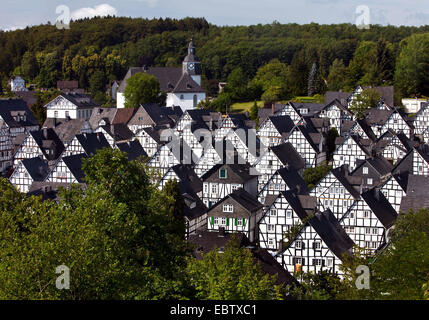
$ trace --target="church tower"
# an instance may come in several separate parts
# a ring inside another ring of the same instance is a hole
[[[197,56],[196,57],[196,52],[194,44],[192,40],[190,41],[188,48],[188,54],[185,58],[183,62],[183,73],[187,73],[191,76],[193,80],[201,86],[201,76],[202,74],[201,63]]]

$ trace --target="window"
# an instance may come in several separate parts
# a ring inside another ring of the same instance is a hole
[[[364,175],[368,174],[368,167],[364,167],[363,170],[363,174],[366,174]]]
[[[323,259],[313,259],[313,265],[316,266],[323,266],[324,262],[323,264]]]
[[[226,225],[226,218],[222,217],[221,220],[221,225],[224,226]]]
[[[286,213],[286,218],[291,218],[292,216],[292,210],[287,210]]]
[[[270,216],[277,216],[277,210],[275,209],[271,209],[270,212]]]
[[[268,232],[274,232],[275,230],[275,225],[271,224],[268,224],[267,227]]]
[[[69,111],[66,111],[65,114],[66,118],[69,117],[70,117]]]
[[[58,118],[58,111],[55,111],[54,113],[54,117],[57,118]]]
[[[349,227],[345,227],[345,229],[346,233],[351,234],[353,234],[355,232],[355,228],[353,227],[347,226]]]
[[[232,190],[234,191],[238,189],[239,189],[240,185],[232,185]]]
[[[233,205],[229,204],[224,204],[223,207],[223,212],[226,213],[231,213],[235,210],[233,210]]]
[[[184,100],[184,95],[182,95],[184,94],[180,95],[180,99],[183,100]]]
[[[302,241],[296,241],[295,248],[298,249],[302,249],[303,245]]]
[[[364,211],[364,218],[368,218],[370,214],[369,211]]]
[[[275,246],[275,240],[271,238],[269,239],[268,240],[268,246],[271,247]]]
[[[373,184],[373,180],[374,179],[371,178],[367,179],[367,183],[368,185],[372,185]]]
[[[321,250],[321,248],[322,246],[320,241],[315,241],[313,244],[314,251],[315,250]]]
[[[225,169],[221,169],[219,172],[219,178],[222,179],[227,179],[227,170]]]
[[[217,186],[218,185],[214,184],[211,186],[211,190],[212,194],[217,194]]]
[[[371,228],[365,228],[365,234],[370,234],[371,232]]]
[[[243,224],[243,220],[241,219],[237,219],[237,226],[241,227]]]
[[[219,219],[220,218],[216,217],[214,219],[214,225],[218,225],[219,223]]]
[[[372,230],[372,234],[377,235],[378,233],[378,229],[377,228],[373,228]]]

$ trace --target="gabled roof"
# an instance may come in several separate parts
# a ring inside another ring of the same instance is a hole
[[[349,92],[337,91],[327,91],[325,94],[325,103],[328,104],[335,100],[341,101],[339,102],[345,101],[345,103],[346,105],[348,100],[352,95],[353,94]]]
[[[79,134],[87,121],[86,119],[65,119],[47,118],[44,123],[42,127],[52,128],[57,134],[60,140],[64,143],[70,142],[77,134]]]
[[[392,86],[381,86],[377,87],[363,86],[362,89],[368,89],[372,88],[376,90],[377,92],[381,94],[381,100],[388,106],[393,107],[394,105],[394,87]]]
[[[281,162],[284,166],[288,166],[290,169],[299,170],[305,168],[305,161],[292,145],[292,144],[288,142],[272,147],[269,148],[276,156]]]
[[[83,109],[100,107],[100,104],[99,104],[92,100],[93,99],[89,96],[84,94],[74,92],[66,93],[62,92],[59,96],[61,96],[72,103],[78,107],[78,109]]]
[[[239,188],[232,193],[228,195],[213,206],[210,208],[208,214],[220,205],[222,205],[225,200],[229,198],[233,199],[238,204],[247,211],[248,215],[250,215],[262,209],[263,205],[258,201],[256,197],[253,196],[246,191],[242,188]]]
[[[393,165],[382,156],[378,154],[378,156],[365,159],[366,160],[357,160],[358,165],[354,172],[358,171],[358,168],[366,164],[372,167],[380,176],[384,176],[387,175],[392,172],[393,168]]]
[[[263,108],[259,108],[258,113],[259,122],[261,123],[265,121],[268,117],[273,116],[274,116],[282,111],[285,105],[281,104],[276,104],[272,107]]]
[[[144,150],[139,141],[138,141],[132,140],[134,141],[123,142],[125,143],[119,143],[116,145],[121,151],[126,153],[128,158],[128,160],[136,160],[140,157],[147,157],[147,153]]]
[[[353,114],[354,113],[350,111],[347,107],[342,104],[340,100],[336,99],[334,99],[334,100],[330,102],[323,107],[323,110],[325,110],[332,106],[336,106],[337,108],[350,115],[351,117]]]
[[[64,144],[62,142],[59,138],[55,131],[51,128],[45,128],[38,131],[30,131],[29,133],[33,138],[46,158],[46,159],[51,160],[55,160],[61,155],[65,148]],[[53,154],[47,154],[46,151],[48,149],[55,151]]]
[[[119,124],[101,126],[105,132],[113,138],[115,142],[131,140],[134,136],[133,132],[124,124],[120,123],[117,123]]]
[[[203,183],[201,179],[196,175],[194,170],[191,165],[186,165],[181,164],[174,166],[170,169],[176,174],[179,180],[179,187],[182,193],[182,194],[189,193],[187,194],[199,193],[203,188]]]
[[[277,172],[286,184],[290,190],[296,190],[297,193],[302,194],[307,194],[309,191],[307,185],[303,179],[298,173],[295,169],[289,169],[285,167],[286,168],[279,169]]]
[[[112,122],[110,123],[115,124],[127,124],[135,113],[136,111],[136,109],[132,108],[123,108],[121,109],[117,109],[116,113]]]
[[[44,181],[44,180],[47,176],[50,170],[48,164],[39,157],[35,157],[35,158],[28,159],[24,159],[21,161],[23,166],[24,166],[28,173],[31,177],[33,181]]]
[[[342,166],[331,171],[331,172],[335,177],[347,190],[355,199],[358,199],[360,195],[360,191],[359,191],[352,185],[358,185],[361,178],[357,177],[353,177],[348,174],[348,166],[344,165]]]
[[[119,87],[118,92],[124,92],[126,85],[127,80],[134,75],[138,73],[146,73],[150,75],[155,76],[158,80],[160,84],[160,90],[168,92],[205,92],[192,78],[189,74],[183,72],[182,68],[164,67],[133,67],[128,70],[126,75],[121,83]],[[187,86],[189,83],[192,87],[191,91],[187,90]],[[183,88],[186,91],[182,91]]]
[[[291,132],[295,126],[295,125],[290,116],[286,115],[287,116],[275,116],[269,117],[269,119],[280,135]]]
[[[76,135],[76,138],[79,142],[87,155],[90,156],[94,155],[97,151],[98,150],[100,150],[104,148],[110,148],[110,146],[107,140],[104,135],[105,134],[99,133],[93,133],[89,134],[82,134]]]
[[[1,117],[9,127],[18,127],[35,126],[39,125],[37,120],[34,116],[28,107],[25,101],[21,99],[0,99],[0,115]],[[26,119],[24,122],[23,120],[17,121],[13,118],[13,115],[24,115],[25,113]]]
[[[397,217],[397,213],[389,202],[378,188],[374,188],[366,192],[362,193],[362,198],[367,204],[386,229],[392,227]]]
[[[74,155],[62,158],[63,161],[73,175],[79,183],[85,183],[84,178],[85,176],[83,171],[82,170],[82,161],[83,159],[87,159],[89,157],[85,154],[77,154],[79,155]]]
[[[250,174],[250,164],[246,163],[247,164],[238,164],[217,164],[202,176],[201,180],[205,182],[213,182],[222,183],[243,184],[257,177]],[[219,179],[218,171],[222,169],[227,169],[227,179]]]

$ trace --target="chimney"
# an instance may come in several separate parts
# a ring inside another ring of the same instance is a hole
[[[275,103],[272,103],[272,114],[274,117],[275,111]]]
[[[53,118],[53,127],[56,128],[57,126],[57,119],[55,118]]]

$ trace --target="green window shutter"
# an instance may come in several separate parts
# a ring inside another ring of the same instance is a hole
[[[239,219],[235,218],[235,226],[239,225],[238,224],[238,220]]]
[[[214,217],[211,217],[210,220],[211,225],[214,225]]]
[[[229,226],[229,218],[226,218],[226,226]]]
[[[242,222],[244,228],[245,226],[246,228],[246,219],[243,218],[243,224]]]

